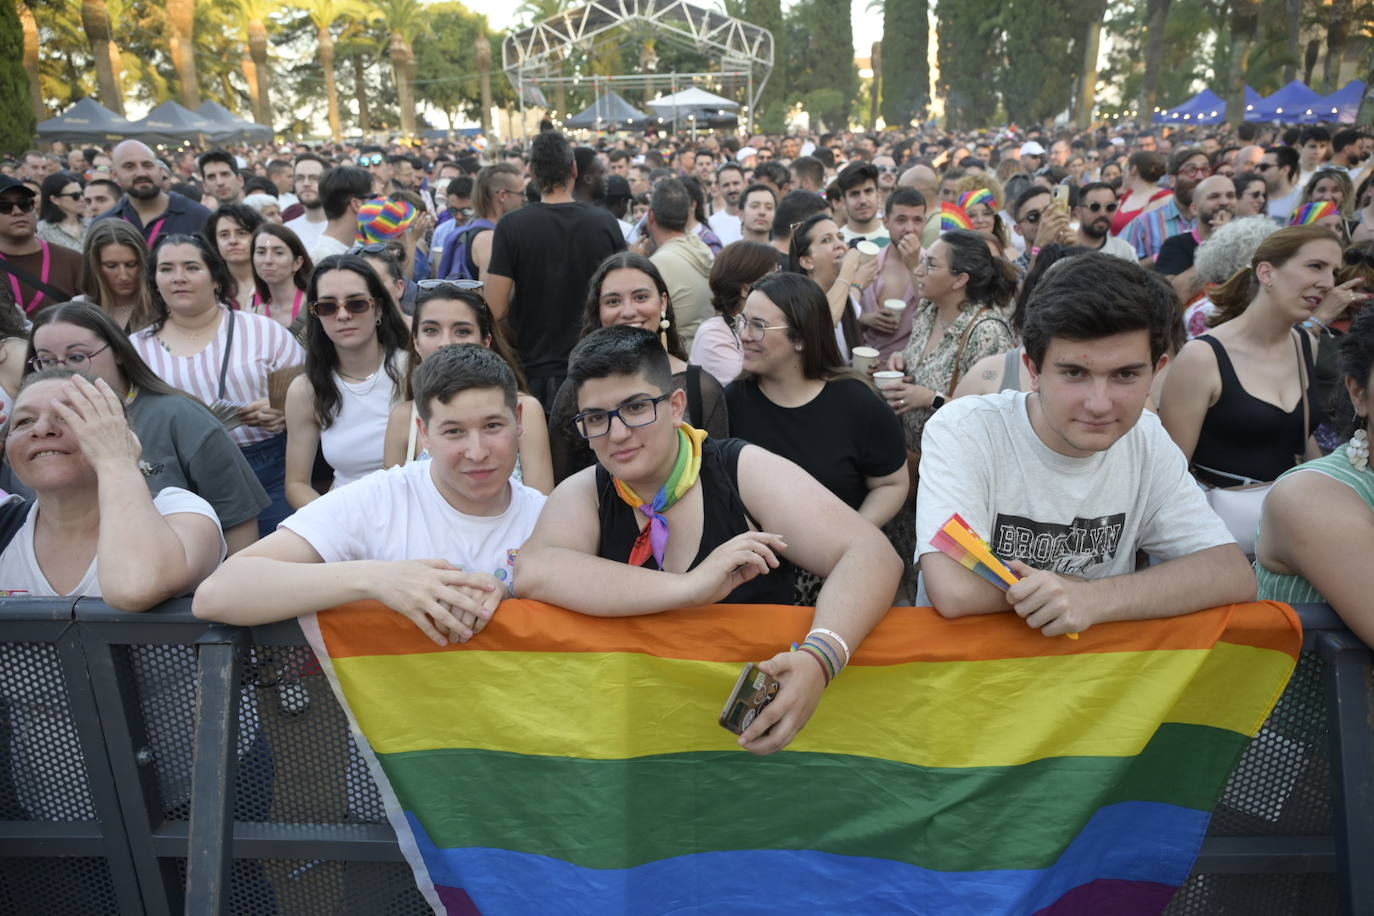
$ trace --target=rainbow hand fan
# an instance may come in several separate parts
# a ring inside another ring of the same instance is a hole
[[[933,547],[990,583],[1005,591],[1020,579],[992,551],[984,539],[974,531],[960,515],[955,513],[935,535],[931,542]],[[1078,638],[1078,633],[1064,634],[1073,640]]]

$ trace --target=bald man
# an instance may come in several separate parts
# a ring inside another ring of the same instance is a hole
[[[1188,216],[1196,221],[1195,229],[1169,237],[1162,243],[1155,265],[1156,270],[1168,279],[1183,303],[1187,303],[1202,289],[1202,281],[1198,276],[1194,261],[1197,248],[1219,228],[1229,222],[1235,216],[1236,188],[1231,178],[1221,175],[1212,175],[1193,188],[1185,207]]]
[[[124,193],[121,201],[99,218],[118,218],[130,223],[141,231],[150,248],[155,246],[159,238],[173,234],[197,234],[211,213],[199,203],[175,192],[163,189],[162,182],[164,172],[152,150],[139,140],[126,140],[117,145],[112,153],[113,177]]]
[[[1234,173],[1238,175],[1244,172],[1259,171],[1259,166],[1264,156],[1264,149],[1256,145],[1248,145],[1239,149],[1234,160]]]

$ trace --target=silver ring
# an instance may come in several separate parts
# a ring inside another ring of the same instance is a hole
[[[906,402],[905,403],[905,399],[899,399],[899,406],[900,406],[904,407]]]

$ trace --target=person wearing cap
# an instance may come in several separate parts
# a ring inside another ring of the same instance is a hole
[[[1046,153],[1045,149],[1038,141],[1028,140],[1021,145],[1019,152],[1019,158],[1024,170],[1029,174],[1033,174],[1045,164]]]
[[[1120,236],[1135,248],[1137,255],[1144,266],[1149,267],[1153,265],[1165,240],[1174,235],[1192,231],[1196,226],[1196,221],[1181,209],[1177,197],[1181,194],[1191,201],[1191,193],[1199,183],[1211,174],[1209,157],[1198,147],[1185,147],[1174,152],[1170,157],[1168,170],[1173,179],[1175,195],[1168,198],[1163,205],[1152,210],[1148,209],[1128,223]]]
[[[151,249],[160,237],[167,235],[194,235],[199,233],[211,211],[200,203],[174,191],[161,188],[161,171],[153,151],[145,144],[137,140],[127,140],[115,146],[112,154],[113,178],[123,192],[123,197],[100,217],[122,219],[138,228]]]
[[[632,196],[628,180],[620,175],[612,174],[607,177],[607,187],[605,200],[606,208],[618,221],[627,239],[634,227],[632,223],[625,219]]]
[[[0,176],[0,273],[4,274],[16,303],[24,313],[31,315],[42,307],[71,299],[81,290],[79,283],[82,267],[82,255],[75,250],[39,239],[36,234],[38,217],[36,195],[27,185],[12,177]]]

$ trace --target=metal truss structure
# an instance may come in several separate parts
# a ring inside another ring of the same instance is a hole
[[[725,89],[744,88],[750,131],[757,105],[774,65],[774,38],[766,29],[683,0],[594,0],[586,4],[508,35],[502,46],[502,66],[520,101],[522,112],[527,101],[538,100],[543,86],[589,81],[608,88],[626,88],[667,81],[676,92],[680,80],[693,81],[708,79]],[[634,32],[719,59],[718,72],[685,74],[648,72],[608,76],[566,74],[566,65],[576,50],[592,54],[612,43],[618,46],[630,41],[643,41]]]

